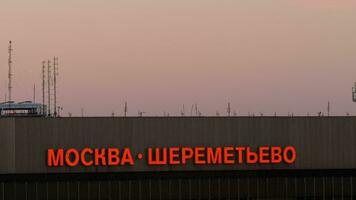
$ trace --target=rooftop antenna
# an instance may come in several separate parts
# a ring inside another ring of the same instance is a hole
[[[8,101],[10,102],[12,99],[12,75],[13,77],[12,70],[12,50],[13,52],[12,45],[12,41],[9,41],[9,45],[8,52],[9,53],[8,64],[9,69],[8,74],[8,80],[9,78],[8,87]]]
[[[195,104],[195,112],[196,116],[199,116],[198,106],[199,105]]]
[[[228,116],[232,115],[231,114],[231,106],[229,101],[228,103],[227,112]]]
[[[328,102],[327,109],[327,115],[330,116],[330,102]]]
[[[147,112],[139,111],[138,112],[139,117],[142,117],[144,113],[145,114]]]
[[[57,110],[56,112],[57,104],[57,95],[56,88],[57,90],[56,85],[56,78],[58,74],[57,68],[58,66],[58,57],[54,57],[53,62],[53,75],[54,91],[54,117],[58,116],[57,115]]]
[[[50,86],[51,84],[50,85],[51,81],[51,64],[50,66],[51,61],[49,60],[48,59],[47,64],[48,70],[47,68],[48,78],[47,76],[48,80],[47,84],[48,86],[48,116],[51,116],[51,93],[50,89],[51,90]]]
[[[183,103],[183,109],[181,111],[181,116],[185,116],[185,105]]]
[[[43,61],[42,64],[42,113],[44,116],[46,111],[45,110],[45,63],[47,62]]]
[[[198,113],[197,113],[199,117],[202,116],[202,112],[199,110],[198,109]]]
[[[124,111],[124,115],[126,118],[128,110],[127,103],[125,100]]]
[[[58,117],[60,117],[60,111],[64,109],[63,108],[59,106],[56,108],[58,109],[57,114]]]
[[[33,90],[33,103],[37,102],[36,101],[36,86],[34,83]]]
[[[352,89],[352,98],[353,102],[356,102],[356,83],[355,81],[354,86]]]

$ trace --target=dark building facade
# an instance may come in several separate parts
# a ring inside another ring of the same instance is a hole
[[[0,199],[86,199],[159,200],[172,199],[176,200],[251,199],[356,199],[356,117],[139,117],[111,118],[0,118]],[[109,165],[110,161],[124,160],[123,149],[129,149],[133,163]],[[165,157],[165,147],[167,155],[166,162],[158,164],[150,161]],[[254,154],[261,160],[248,162],[248,155]],[[286,152],[286,159],[283,158],[283,150],[292,147],[296,152]],[[271,156],[273,147],[283,149],[276,151],[279,156]],[[108,153],[110,149],[118,149],[120,155]],[[186,162],[183,162],[183,147],[187,149]],[[236,151],[237,147],[242,147],[245,151]],[[54,154],[50,157],[49,150],[53,150]],[[248,147],[252,154],[246,154]],[[209,154],[208,148],[215,151]]]

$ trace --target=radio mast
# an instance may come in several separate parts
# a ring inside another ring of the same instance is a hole
[[[58,64],[58,57],[54,57],[53,64],[53,74],[54,90],[54,117],[58,116],[57,115],[57,101],[56,86],[56,78],[58,74],[57,70]]]
[[[47,82],[48,88],[48,116],[51,116],[51,93],[50,89],[51,90],[50,86],[51,84],[50,85],[51,81],[51,67],[50,65],[51,61],[49,60],[48,59],[47,64],[48,70],[47,68],[48,78],[47,76],[48,80],[48,84]]]
[[[43,61],[42,64],[42,113],[44,116],[46,111],[45,110],[45,61]]]
[[[9,41],[9,46],[8,51],[9,55],[8,62],[9,71],[8,72],[8,80],[9,78],[8,87],[8,101],[11,101],[12,99],[12,50],[13,52],[12,45],[12,41]]]

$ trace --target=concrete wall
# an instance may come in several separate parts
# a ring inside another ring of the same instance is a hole
[[[244,170],[267,169],[356,169],[356,117],[233,117],[147,117],[138,118],[128,117],[124,118],[32,118],[0,119],[0,156],[4,163],[0,162],[0,173],[47,173],[70,172],[107,172],[187,170],[191,171],[202,170]],[[186,166],[147,167],[145,160],[137,160],[135,166],[105,167],[78,167],[50,168],[46,166],[47,160],[46,153],[48,148],[69,148],[73,147],[79,149],[86,147],[96,148],[117,147],[130,147],[134,154],[138,152],[146,152],[147,147],[202,146],[232,146],[294,146],[297,150],[297,159],[294,165],[281,164],[277,165],[255,165],[203,166],[197,166],[190,163]]]
[[[16,149],[15,142],[15,120],[11,119],[7,118],[9,119],[0,119],[0,173],[10,173],[15,172],[15,147]]]

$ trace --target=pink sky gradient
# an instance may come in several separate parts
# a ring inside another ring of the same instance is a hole
[[[356,2],[351,0],[339,1],[325,0],[308,1],[304,0],[298,1],[273,0],[261,1],[229,1],[195,0],[171,1],[157,0],[145,1],[141,0],[119,1],[66,0],[60,1],[34,0],[30,1],[1,0],[0,7],[0,97],[2,102],[7,91],[7,48],[9,39],[14,41],[14,82],[13,99],[17,101],[32,99],[33,83],[37,86],[37,100],[41,100],[41,61],[58,55],[60,62],[58,92],[58,102],[64,109],[65,116],[69,112],[79,116],[81,108],[85,108],[85,114],[90,116],[110,115],[113,110],[118,115],[122,115],[124,102],[128,101],[130,115],[136,115],[139,109],[153,116],[168,112],[172,115],[178,115],[183,103],[188,114],[192,104],[197,103],[204,115],[215,115],[216,110],[226,114],[226,103],[230,102],[239,115],[247,115],[248,112],[285,115],[289,112],[304,116],[308,111],[313,115],[320,111],[326,112],[327,102],[331,101],[331,113],[337,115],[343,115],[347,112],[356,115],[356,104],[351,101],[351,88],[356,78]]]

